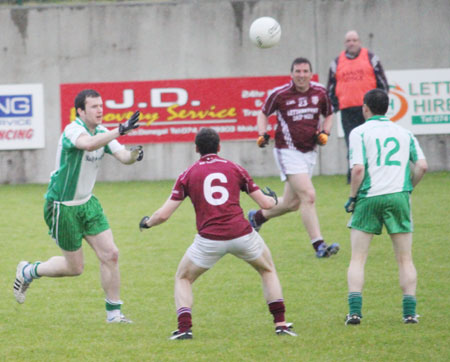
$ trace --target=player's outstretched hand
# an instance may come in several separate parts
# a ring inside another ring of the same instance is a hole
[[[131,131],[132,130],[139,127],[139,124],[137,123],[139,120],[140,111],[138,110],[125,122],[119,125],[119,131],[120,135],[124,135]]]
[[[258,147],[263,148],[267,145],[269,144],[270,135],[266,133],[264,133],[264,135],[259,136],[256,142],[258,146]]]
[[[129,149],[132,154],[132,155],[136,161],[140,161],[143,159],[144,155],[143,146],[139,145],[137,146],[133,146]]]
[[[316,134],[316,143],[322,146],[326,144],[328,140],[329,134],[324,131],[317,131]]]
[[[141,220],[139,224],[139,228],[142,233],[142,229],[148,229],[151,227],[147,225],[147,221],[151,218],[148,216],[144,216]]]
[[[261,189],[264,195],[271,197],[275,200],[275,205],[279,204],[278,203],[278,199],[276,193],[268,187],[266,185],[265,189]]]
[[[354,210],[356,202],[356,197],[349,197],[349,198],[347,202],[344,207],[347,213],[352,213]]]

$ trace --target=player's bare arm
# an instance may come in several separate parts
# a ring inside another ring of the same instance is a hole
[[[92,136],[88,134],[82,134],[77,138],[75,146],[80,149],[88,151],[93,151],[105,146],[111,141],[119,137],[128,133],[134,129],[139,127],[138,120],[139,122],[140,111],[136,111],[127,121],[119,125],[119,127],[108,132],[96,134],[97,135]],[[96,127],[92,126],[92,130]]]
[[[258,136],[257,140],[256,142],[258,147],[263,148],[267,145],[269,144],[270,135],[266,132],[268,123],[268,117],[261,111],[260,111],[257,118]]]
[[[277,200],[273,197],[265,195],[261,190],[257,190],[253,192],[248,195],[263,209],[270,209],[276,205],[277,204]]]
[[[93,136],[89,135],[88,133],[84,133],[79,136],[75,142],[75,146],[79,149],[87,151],[93,151],[99,149],[103,147],[113,140],[120,136],[118,128],[104,133],[100,133]]]
[[[324,120],[319,130],[317,130],[315,137],[316,143],[322,146],[326,145],[328,141],[328,137],[329,137],[332,125],[332,119],[333,115],[332,114],[327,117]]]
[[[344,207],[347,213],[351,213],[354,211],[356,202],[357,200],[356,196],[363,180],[364,179],[365,169],[364,165],[359,164],[355,164],[351,171],[351,182],[350,195]]]
[[[418,183],[419,183],[426,172],[428,168],[428,167],[427,163],[425,159],[419,159],[421,160],[417,160],[417,161],[412,169],[411,175],[412,179],[412,184],[414,188]]]
[[[124,164],[129,165],[134,163],[137,161],[141,161],[143,158],[144,152],[142,146],[134,146],[129,149],[123,149],[116,152],[113,155],[117,160]]]
[[[177,201],[168,199],[161,208],[154,212],[151,217],[146,216],[142,218],[139,226],[141,230],[144,228],[150,228],[157,225],[161,224],[168,220],[180,205],[183,201]]]
[[[331,114],[325,118],[323,124],[323,131],[329,135],[330,135],[331,130],[333,121],[333,114]]]
[[[359,164],[355,164],[352,169],[351,178],[351,182],[350,197],[356,197],[358,191],[364,178],[365,170],[365,169],[364,165]]]
[[[268,117],[261,111],[258,113],[257,120],[258,135],[262,135],[267,131],[268,121]]]

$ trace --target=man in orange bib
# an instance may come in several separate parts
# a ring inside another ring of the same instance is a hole
[[[370,90],[376,88],[382,89],[388,92],[389,86],[382,66],[378,57],[365,48],[361,47],[361,42],[358,33],[352,29],[345,36],[345,50],[341,52],[337,58],[331,62],[330,66],[328,83],[327,88],[332,105],[333,112],[341,111],[341,117],[347,149],[349,144],[349,135],[352,130],[365,122],[362,112],[363,98],[365,93]],[[347,171],[347,182],[350,183],[350,170]]]

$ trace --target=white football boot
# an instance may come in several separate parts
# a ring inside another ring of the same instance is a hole
[[[25,278],[23,272],[24,268],[28,265],[29,265],[29,262],[25,261],[21,261],[17,266],[16,272],[16,276],[13,289],[16,300],[19,304],[23,304],[25,300],[26,296],[26,292],[28,288],[32,281]]]

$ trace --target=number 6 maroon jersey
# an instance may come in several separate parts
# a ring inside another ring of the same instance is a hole
[[[259,189],[245,169],[238,165],[215,154],[208,154],[203,156],[195,163],[178,177],[172,191],[171,200],[180,201],[189,196],[196,211],[196,222],[198,233],[203,237],[214,240],[228,240],[240,237],[252,232],[251,225],[245,217],[239,202],[241,190],[249,194]]]

